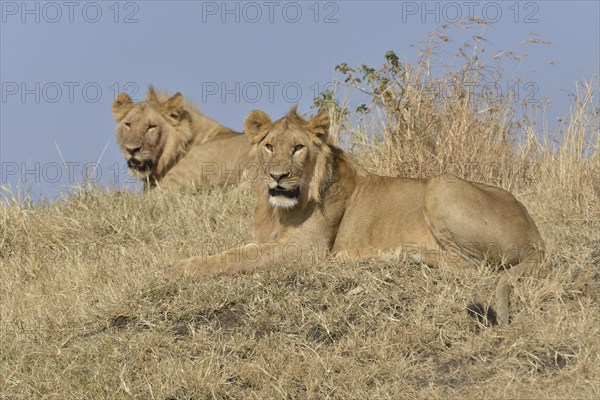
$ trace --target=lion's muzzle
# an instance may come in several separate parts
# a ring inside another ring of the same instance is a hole
[[[130,158],[127,162],[129,168],[137,172],[142,172],[140,173],[148,172],[152,169],[154,165],[154,161],[150,159],[146,160],[139,160],[135,158]]]
[[[269,188],[269,195],[273,197],[280,196],[281,196],[288,198],[294,198],[298,197],[299,193],[299,189],[297,188],[290,189],[286,189],[278,185],[274,188]]]

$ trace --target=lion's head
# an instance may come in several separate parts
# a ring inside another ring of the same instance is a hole
[[[183,97],[179,92],[169,98],[166,94],[156,92],[151,86],[145,101],[134,104],[131,98],[125,93],[120,93],[112,105],[112,110],[117,123],[116,132],[117,142],[130,170],[134,175],[143,180],[159,180],[184,152],[193,136]]]
[[[286,116],[273,123],[267,114],[258,110],[252,111],[244,121],[244,130],[250,137],[257,160],[260,176],[266,184],[265,190],[268,194],[270,205],[275,208],[291,209],[300,204],[306,204],[310,201],[320,201],[320,196],[328,178],[331,174],[330,170],[331,166],[332,150],[328,142],[329,118],[324,111],[307,121],[299,116],[294,106]]]

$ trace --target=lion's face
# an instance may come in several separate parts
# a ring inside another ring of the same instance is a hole
[[[252,139],[260,172],[265,183],[271,206],[276,208],[291,209],[304,202],[314,196],[312,185],[315,179],[315,168],[318,164],[318,157],[326,143],[325,135],[330,121],[321,114],[309,121],[305,121],[296,115],[295,108],[287,116],[273,123],[267,115],[260,111],[254,111],[245,119],[245,130]]]
[[[146,176],[152,171],[162,153],[168,131],[172,128],[167,120],[150,107],[143,105],[137,105],[117,126],[116,130],[117,136],[117,141],[131,171],[140,176]]]
[[[117,142],[131,172],[139,178],[143,179],[156,172],[162,155],[169,140],[178,136],[173,133],[176,129],[180,114],[173,105],[178,101],[179,93],[163,103],[155,101],[145,101],[134,105],[127,94],[121,93],[113,105],[113,112],[118,123],[116,129]]]
[[[292,208],[297,205],[300,194],[304,194],[307,187],[306,180],[311,170],[313,150],[312,145],[306,133],[297,125],[285,130],[283,124],[273,127],[257,148],[257,160],[262,169],[267,183],[270,203],[273,207]]]

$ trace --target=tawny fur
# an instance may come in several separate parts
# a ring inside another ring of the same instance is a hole
[[[163,189],[180,189],[192,187],[198,188],[208,185],[219,185],[234,184],[240,181],[244,169],[251,160],[250,153],[251,147],[247,136],[236,132],[203,115],[195,106],[186,101],[179,92],[171,97],[150,87],[145,101],[135,104],[126,93],[121,93],[113,103],[112,110],[117,123],[116,132],[117,142],[123,155],[130,165],[130,172],[144,182],[145,188],[159,187]],[[136,170],[135,164],[143,166]]]
[[[466,181],[452,175],[443,175],[424,180],[384,177],[369,173],[358,165],[345,152],[328,142],[329,119],[323,112],[306,122],[293,110],[275,123],[262,111],[253,111],[246,119],[244,127],[251,140],[257,164],[263,171],[264,183],[258,185],[258,203],[255,215],[255,227],[258,243],[211,256],[204,255],[179,261],[168,270],[169,277],[181,273],[197,277],[208,275],[249,271],[288,260],[291,254],[297,258],[299,248],[304,256],[318,252],[356,259],[386,252],[406,253],[414,260],[432,266],[443,264],[465,267],[486,261],[506,268],[496,289],[496,312],[500,323],[506,324],[510,320],[508,311],[511,281],[538,265],[543,253],[544,243],[534,223],[523,206],[508,192],[500,188]],[[277,206],[279,200],[271,198],[267,190],[275,185],[273,176],[280,177],[279,187],[289,190],[299,188],[296,206],[290,209]]]

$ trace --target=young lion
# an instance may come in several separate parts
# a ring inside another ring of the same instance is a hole
[[[384,177],[369,173],[359,166],[343,151],[328,142],[329,117],[322,112],[308,121],[301,119],[293,108],[287,116],[273,123],[264,112],[254,110],[245,120],[244,127],[252,142],[257,161],[265,182],[259,185],[255,225],[259,243],[232,250],[213,256],[199,256],[179,261],[168,270],[169,277],[179,272],[197,277],[212,274],[226,274],[252,270],[285,260],[292,244],[295,249],[327,248],[336,255],[357,258],[376,254],[382,251],[407,252],[414,260],[432,266],[445,263],[463,267],[486,260],[506,267],[507,271],[501,278],[496,291],[496,311],[500,323],[507,324],[510,287],[509,278],[516,278],[537,264],[543,251],[544,243],[534,223],[523,206],[509,193],[501,188],[465,181],[449,174],[424,180]]]
[[[196,188],[208,185],[221,185],[239,183],[243,170],[251,159],[249,154],[251,147],[247,136],[233,131],[200,113],[196,107],[186,102],[181,94],[177,93],[171,97],[163,93],[156,92],[150,85],[146,100],[135,105],[127,93],[120,93],[111,108],[117,123],[116,131],[117,141],[126,160],[131,173],[143,181],[146,189],[158,186],[163,189],[180,189],[192,186]]]

